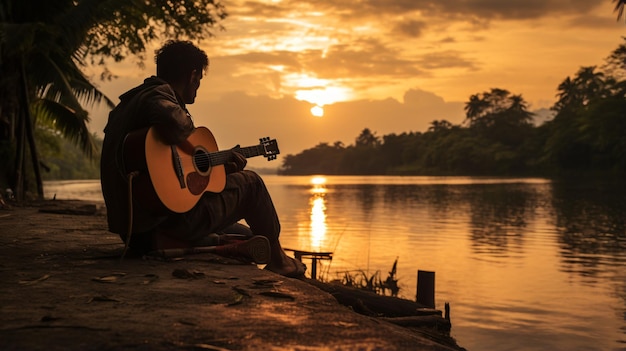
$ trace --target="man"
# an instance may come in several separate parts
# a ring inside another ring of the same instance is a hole
[[[104,130],[105,134],[101,158],[101,184],[106,205],[109,230],[120,235],[124,241],[130,235],[130,247],[144,252],[152,250],[178,247],[205,246],[211,233],[219,232],[242,219],[246,220],[253,234],[265,236],[270,241],[271,259],[265,268],[282,275],[296,277],[304,274],[305,268],[301,263],[286,255],[279,242],[280,223],[270,196],[261,178],[255,172],[244,170],[246,158],[234,150],[226,166],[226,186],[220,194],[205,192],[192,209],[185,213],[154,214],[141,205],[141,199],[133,199],[132,213],[129,204],[129,175],[124,166],[123,148],[125,138],[130,132],[152,127],[161,142],[170,145],[181,145],[196,128],[185,105],[194,103],[201,79],[209,64],[208,56],[189,41],[169,41],[156,52],[156,76],[149,77],[143,83],[120,96],[120,104],[110,113],[108,122]],[[171,159],[163,161],[165,166],[172,163]]]

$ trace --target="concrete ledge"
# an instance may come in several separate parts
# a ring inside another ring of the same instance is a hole
[[[0,211],[0,348],[4,350],[301,350],[460,350],[457,346],[444,345],[428,338],[423,333],[375,318],[360,315],[341,305],[329,294],[301,280],[286,278],[251,265],[209,254],[198,255],[175,261],[148,260],[130,256],[120,262],[123,245],[117,236],[107,231],[104,211],[101,204],[55,200]],[[95,211],[85,211],[85,205],[95,205]],[[61,211],[65,209],[81,209],[77,211]]]

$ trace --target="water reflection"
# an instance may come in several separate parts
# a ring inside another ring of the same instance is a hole
[[[312,249],[334,251],[334,258],[329,276],[335,272],[355,270],[386,272],[395,258],[399,257],[398,273],[402,290],[401,295],[408,299],[414,295],[416,269],[436,270],[438,278],[437,291],[438,302],[450,301],[456,310],[455,332],[462,345],[469,348],[523,350],[546,349],[597,349],[597,345],[624,345],[626,309],[626,231],[626,199],[623,185],[581,185],[537,180],[533,181],[457,180],[446,184],[442,178],[430,183],[417,178],[413,183],[406,178],[374,179],[367,177],[356,179],[327,177],[313,182],[306,178],[306,207],[305,214],[306,242]],[[530,335],[538,336],[534,342],[524,346]],[[501,347],[489,348],[496,340]],[[567,301],[577,301],[576,306]]]
[[[453,336],[469,350],[623,350],[626,340],[626,182],[571,182],[534,179],[492,179],[465,177],[294,177],[270,176],[265,178],[278,210],[282,224],[281,242],[287,247],[305,250],[333,251],[333,261],[327,264],[327,276],[334,279],[336,272],[360,270],[387,272],[397,257],[401,297],[415,298],[416,269],[437,271],[436,304],[450,302],[452,306]],[[68,192],[55,189],[60,195]]]
[[[625,187],[623,182],[596,182],[588,180],[584,184],[584,192],[580,188],[580,184],[567,181],[554,182],[552,200],[554,211],[555,228],[559,233],[559,242],[562,259],[561,268],[564,272],[576,274],[584,277],[584,282],[588,284],[595,284],[600,276],[605,276],[621,284],[626,280],[626,273],[622,270],[626,260],[623,254],[626,250],[626,208]],[[623,285],[616,289],[626,289]],[[576,196],[571,195],[576,192]]]
[[[312,186],[311,193],[312,194],[309,202],[311,210],[310,211],[311,247],[313,251],[321,251],[326,238],[327,229],[326,218],[326,201],[325,197],[327,190],[325,186],[326,182],[326,177],[314,177],[311,181]]]
[[[540,189],[525,186],[505,184],[500,185],[478,186],[472,186],[467,193],[467,200],[470,206],[470,232],[472,244],[477,253],[498,257],[507,257],[513,254],[522,254],[524,237],[528,232],[528,223],[535,221],[536,214],[535,210],[540,202]]]

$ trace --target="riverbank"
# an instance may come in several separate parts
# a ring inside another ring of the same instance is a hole
[[[341,304],[330,294],[302,280],[286,278],[261,269],[256,266],[210,254],[190,256],[180,260],[166,261],[129,256],[120,261],[123,246],[118,237],[107,231],[104,208],[98,203],[56,200],[32,203],[0,210],[0,293],[2,304],[0,346],[3,350],[172,350],[462,350],[451,338],[439,335],[428,329],[399,326],[390,319],[362,315]]]

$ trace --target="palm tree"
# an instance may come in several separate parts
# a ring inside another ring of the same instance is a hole
[[[469,102],[467,102],[464,108],[466,112],[466,121],[469,121],[470,126],[481,124],[489,124],[488,120],[493,116],[508,110],[513,107],[518,109],[523,108],[525,110],[526,106],[521,96],[512,96],[510,92],[506,90],[498,88],[493,88],[488,92],[484,92],[480,94],[475,94],[471,96]]]
[[[557,112],[562,110],[565,108],[579,105],[578,101],[580,95],[578,92],[577,87],[574,81],[568,76],[564,81],[560,83],[557,89],[559,93],[557,94],[558,100],[552,109],[557,111]]]
[[[0,49],[2,65],[0,69],[4,78],[1,89],[5,98],[2,102],[2,113],[5,120],[9,121],[10,131],[6,136],[16,142],[15,173],[15,189],[19,200],[23,195],[25,145],[27,141],[29,147],[35,175],[39,197],[43,197],[43,189],[39,167],[39,161],[34,139],[33,126],[36,120],[46,121],[64,136],[80,145],[88,156],[93,156],[97,151],[88,127],[88,114],[80,102],[95,103],[105,101],[111,108],[114,104],[88,81],[79,68],[76,54],[80,49],[79,34],[87,31],[84,21],[68,21],[67,15],[79,16],[67,10],[81,11],[81,7],[72,5],[71,1],[47,2],[34,7],[26,1],[14,1],[3,5],[0,11],[0,19],[2,23]]]
[[[566,109],[573,110],[578,109],[586,105],[593,99],[606,97],[610,92],[609,86],[613,79],[605,78],[604,73],[596,71],[596,66],[589,66],[587,67],[581,67],[574,78],[567,77],[558,87],[559,94],[557,94],[558,100],[553,109],[559,112]]]
[[[428,129],[429,132],[438,132],[452,129],[453,125],[448,121],[444,119],[440,120],[432,120],[431,125]]]
[[[614,11],[615,12],[619,13],[618,14],[617,20],[621,20],[623,16],[624,12],[624,7],[626,4],[626,0],[613,0],[616,4]]]
[[[104,103],[111,109],[114,103],[98,90],[82,73],[88,59],[93,63],[102,63],[107,56],[119,61],[130,54],[139,55],[145,50],[146,43],[157,38],[158,28],[162,28],[166,37],[202,38],[206,35],[212,35],[207,29],[212,27],[227,16],[223,6],[211,0],[199,0],[190,5],[181,5],[178,1],[158,0],[59,0],[42,2],[37,0],[10,0],[0,4],[0,96],[0,135],[1,147],[15,148],[14,183],[18,197],[23,195],[25,145],[28,140],[39,196],[43,196],[38,158],[33,135],[33,123],[47,123],[64,136],[79,145],[88,157],[95,155],[97,150],[88,128],[89,117],[84,107]]]
[[[471,124],[471,122],[479,118],[483,115],[485,110],[489,107],[489,105],[486,100],[482,98],[481,94],[475,94],[470,97],[469,102],[467,102],[464,108],[466,112],[466,120],[469,120]]]
[[[528,111],[528,104],[521,95],[512,95],[508,98],[510,105],[507,110],[511,124],[515,126],[522,126],[529,125],[532,121],[533,117],[533,113]]]
[[[586,98],[588,100],[599,95],[604,95],[605,91],[605,77],[604,73],[596,71],[596,66],[590,66],[586,67],[581,67],[574,81],[579,88],[581,92]]]
[[[355,147],[362,147],[371,148],[380,146],[381,142],[379,138],[374,131],[373,133],[369,128],[365,128],[361,133],[355,140]]]

